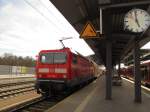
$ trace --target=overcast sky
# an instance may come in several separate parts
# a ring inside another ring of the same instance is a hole
[[[34,57],[40,50],[47,49],[56,49],[63,48],[58,40],[67,37],[73,37],[74,39],[64,41],[65,45],[77,51],[86,56],[89,55],[93,54],[93,52],[84,41],[85,40],[78,39],[79,35],[76,31],[59,12],[49,1],[50,0],[0,0],[0,55],[4,53],[5,52],[23,56],[30,56]]]

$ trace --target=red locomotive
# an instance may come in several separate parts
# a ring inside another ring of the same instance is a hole
[[[150,87],[150,60],[142,62],[140,66],[141,70],[141,72],[142,84],[148,87]],[[128,68],[123,68],[121,71],[121,73],[123,76],[132,80],[134,79],[133,76],[134,78],[133,73],[134,75],[134,70],[133,66],[129,66]]]
[[[56,50],[44,50],[40,51],[37,61],[36,68],[37,83],[36,84],[37,91],[38,93],[42,93],[45,95],[50,95],[54,93],[55,92],[62,91],[65,89],[72,88],[76,86],[84,83],[94,79],[95,78],[94,74],[93,65],[89,60],[82,56],[72,53],[70,49],[68,48],[62,48],[64,49]]]

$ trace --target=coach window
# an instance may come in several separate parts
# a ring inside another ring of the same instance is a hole
[[[147,71],[147,66],[141,66],[141,69],[142,79],[145,79],[143,80],[147,79],[148,69]]]
[[[76,64],[77,62],[77,56],[75,55],[73,55],[73,63]]]

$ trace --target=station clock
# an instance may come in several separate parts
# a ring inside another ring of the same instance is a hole
[[[148,12],[144,10],[140,9],[133,9],[131,10],[125,14],[124,21],[124,29],[127,30],[128,30],[135,33],[140,33],[145,31],[149,28],[150,24],[150,16]]]

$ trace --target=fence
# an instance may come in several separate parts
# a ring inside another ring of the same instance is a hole
[[[0,65],[0,75],[13,74],[34,74],[35,72],[35,68],[33,67],[17,66],[13,66],[5,65]]]

